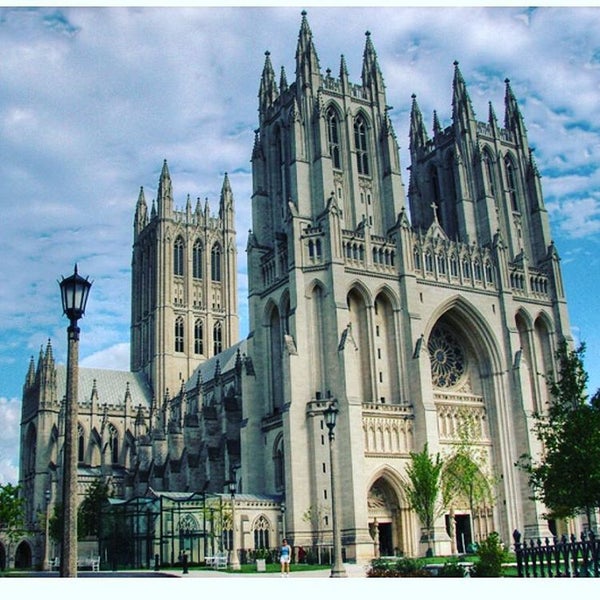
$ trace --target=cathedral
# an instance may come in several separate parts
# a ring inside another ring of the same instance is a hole
[[[337,518],[345,560],[362,563],[377,555],[422,556],[431,541],[437,555],[458,552],[496,530],[507,545],[516,527],[527,536],[550,535],[543,505],[530,499],[527,476],[513,465],[523,453],[539,453],[531,416],[550,399],[545,374],[555,372],[554,352],[561,339],[571,340],[559,258],[552,240],[540,179],[515,94],[507,79],[502,122],[490,104],[486,120],[478,121],[458,63],[454,63],[451,124],[443,128],[435,112],[430,132],[413,94],[409,128],[410,167],[407,183],[402,179],[397,138],[373,39],[367,31],[359,83],[352,82],[342,55],[338,74],[322,71],[307,16],[303,13],[297,42],[295,79],[290,81],[283,67],[277,75],[267,51],[258,88],[258,124],[251,153],[253,183],[251,228],[247,240],[249,335],[238,340],[236,231],[234,193],[225,174],[217,209],[187,200],[184,210],[175,209],[169,165],[164,161],[155,199],[148,204],[142,187],[133,216],[131,347],[131,372],[80,368],[78,442],[80,500],[93,480],[109,482],[115,498],[124,500],[179,493],[226,494],[235,481],[235,549],[276,546],[284,535],[296,550],[332,544],[332,469],[335,473]],[[55,363],[50,341],[27,371],[23,392],[20,479],[32,535],[20,543],[29,546],[33,564],[42,559],[44,535],[40,511],[60,500],[66,368]],[[472,424],[468,441],[490,490],[486,501],[476,505],[461,496],[438,518],[429,540],[403,489],[411,452],[429,451],[448,458],[461,442],[461,422]],[[324,411],[332,404],[338,409],[332,465]]]

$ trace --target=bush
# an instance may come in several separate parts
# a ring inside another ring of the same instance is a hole
[[[379,559],[373,559],[367,573],[367,577],[429,577],[432,575],[427,570],[423,568],[418,560],[409,558],[401,558],[397,560]]]
[[[498,533],[494,532],[489,535],[487,539],[479,544],[477,555],[479,559],[472,569],[472,577],[502,577],[502,563],[507,559],[507,553],[499,537]]]
[[[461,578],[466,577],[467,573],[465,568],[456,561],[448,561],[439,570],[437,574],[438,577],[448,577]]]

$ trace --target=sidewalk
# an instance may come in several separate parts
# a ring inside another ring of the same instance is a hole
[[[192,569],[186,574],[175,571],[169,571],[167,575],[184,578],[217,578],[219,577],[253,579],[258,578],[282,578],[281,574],[276,572],[264,572],[244,574],[227,572],[216,570],[196,570]],[[329,578],[331,573],[329,569],[322,569],[311,571],[293,571],[293,565],[288,578]],[[345,563],[344,567],[349,578],[362,578],[366,577],[366,565],[361,565]]]

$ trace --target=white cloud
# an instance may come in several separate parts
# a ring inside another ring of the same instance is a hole
[[[130,358],[130,343],[120,343],[100,351],[88,356],[79,362],[82,367],[107,369],[128,371]]]
[[[247,321],[246,235],[251,225],[251,154],[257,118],[257,93],[266,50],[270,50],[275,70],[284,65],[290,83],[294,78],[300,7],[226,8],[51,8],[0,8],[0,156],[0,196],[4,210],[0,224],[0,316],[0,397],[19,396],[29,359],[50,336],[58,362],[66,357],[66,321],[61,315],[57,278],[69,275],[75,261],[94,282],[82,330],[82,365],[129,368],[130,264],[133,213],[140,185],[145,187],[148,202],[152,201],[164,157],[169,161],[177,206],[184,206],[187,194],[216,206],[224,173],[229,171],[237,212],[240,319],[243,331]],[[450,122],[453,61],[458,59],[478,118],[485,121],[490,99],[502,123],[506,76],[519,100],[535,154],[559,252],[567,256],[572,238],[597,255],[598,198],[589,191],[600,188],[600,130],[597,107],[600,10],[596,8],[499,8],[313,7],[307,12],[322,70],[330,67],[335,77],[344,53],[351,81],[359,83],[366,28],[371,31],[385,83],[401,153],[404,184],[408,184],[408,121],[412,92],[416,93],[429,131],[435,109],[444,125]],[[581,315],[589,307],[573,304],[572,322],[584,323],[590,357],[600,340],[600,315]],[[564,279],[574,281],[588,274],[589,264],[583,252],[562,264],[570,270]]]
[[[21,411],[21,402],[15,398],[9,399],[4,397],[0,397],[0,422],[2,425],[0,428],[0,484],[10,483],[15,484],[18,482],[18,459],[19,437],[19,427]]]

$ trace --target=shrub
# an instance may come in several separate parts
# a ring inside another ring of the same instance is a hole
[[[430,577],[431,575],[428,571],[423,568],[418,560],[409,558],[401,558],[397,560],[381,559],[373,559],[367,573],[367,577]]]
[[[477,551],[478,561],[473,567],[472,572],[473,577],[502,577],[502,563],[507,559],[507,552],[503,546],[498,534],[493,531],[486,540],[480,543]]]
[[[457,561],[448,561],[440,568],[437,574],[438,577],[450,577],[459,578],[466,577],[467,573],[465,567],[459,565]]]

